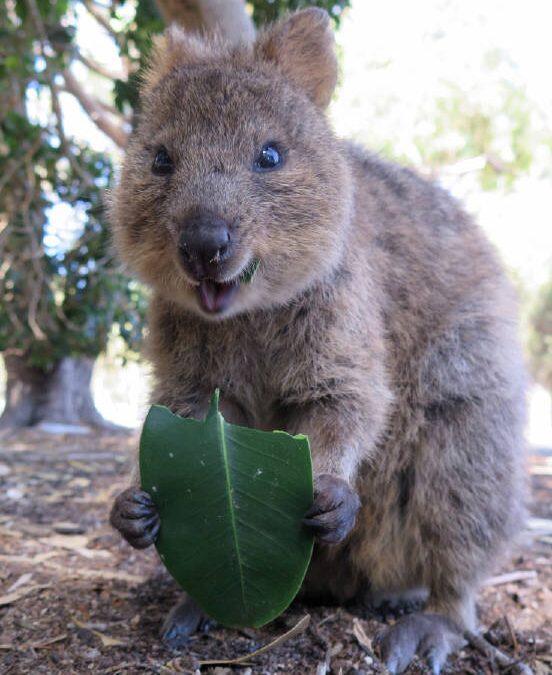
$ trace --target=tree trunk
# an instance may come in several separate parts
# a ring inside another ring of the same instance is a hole
[[[168,23],[175,21],[189,30],[212,32],[216,32],[221,35],[231,44],[235,45],[252,43],[255,38],[255,29],[251,18],[246,10],[245,0],[156,0],[164,19]]]
[[[22,356],[6,355],[4,358],[7,376],[6,405],[0,420],[0,430],[27,427],[47,423],[51,423],[74,427],[99,427],[116,430],[121,428],[105,420],[95,407],[90,386],[94,362],[94,358],[84,357],[64,357],[56,365],[53,370],[48,372],[28,366]]]

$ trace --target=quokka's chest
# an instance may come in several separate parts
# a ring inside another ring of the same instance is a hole
[[[172,362],[184,387],[192,383],[198,398],[207,402],[215,388],[221,391],[221,410],[235,411],[225,416],[235,423],[246,423],[245,416],[250,426],[252,419],[258,417],[261,402],[271,398],[267,390],[268,377],[263,363],[262,354],[254,340],[244,332],[224,330],[217,326],[208,326],[209,330],[205,329],[196,331],[191,335],[182,335],[179,349],[174,351]],[[185,359],[179,358],[179,352],[187,354]]]
[[[280,403],[284,373],[283,362],[287,363],[285,371],[296,356],[291,345],[285,343],[273,332],[267,336],[267,327],[259,326],[256,331],[246,330],[241,325],[228,327],[216,325],[214,330],[205,331],[196,342],[192,359],[195,363],[194,368],[198,384],[204,395],[208,395],[217,388],[221,391],[221,410],[226,406],[233,421],[258,428],[272,429],[281,427],[280,414]]]

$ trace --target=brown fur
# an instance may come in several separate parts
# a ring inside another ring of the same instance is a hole
[[[308,577],[305,592],[348,601],[363,589],[396,592],[424,585],[429,591],[429,608],[472,628],[475,589],[503,545],[520,525],[522,485],[521,470],[524,375],[517,338],[515,301],[496,257],[484,236],[447,193],[416,175],[336,138],[322,113],[335,86],[335,62],[327,17],[319,10],[306,10],[262,34],[253,48],[231,49],[172,29],[158,46],[143,92],[143,109],[129,148],[113,207],[116,241],[124,259],[151,288],[149,356],[155,367],[156,384],[153,400],[187,416],[203,416],[212,389],[220,387],[229,419],[264,429],[284,429],[310,435],[315,472],[337,474],[354,484],[363,502],[355,529],[342,545],[319,548]],[[262,262],[252,284],[243,285],[228,312],[213,319],[199,309],[193,283],[178,264],[176,242],[187,214],[194,208],[208,208],[239,224],[237,251],[224,274],[230,279],[254,256]],[[256,175],[250,167],[260,146],[274,139],[286,147],[286,164],[277,171]],[[156,148],[163,143],[177,164],[171,177],[151,176],[150,167]]]

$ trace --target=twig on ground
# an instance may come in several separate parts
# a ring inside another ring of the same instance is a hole
[[[531,580],[537,578],[537,572],[534,570],[515,570],[515,571],[503,574],[488,578],[484,583],[484,586],[495,586],[517,581]]]
[[[370,656],[374,656],[373,650],[372,641],[367,635],[358,618],[353,618],[353,634],[358,643]]]
[[[284,642],[304,632],[308,626],[311,618],[309,614],[305,614],[295,626],[266,645],[255,651],[238,658],[232,659],[217,659],[200,661],[199,666],[247,664],[253,658],[262,654],[278,646]]]
[[[338,611],[327,616],[318,623],[318,628],[325,624],[333,621],[341,615]]]
[[[62,634],[51,638],[47,638],[40,641],[30,643],[29,646],[35,649],[42,649],[59,642],[64,640],[67,638],[67,634]]]
[[[100,639],[103,647],[122,646],[127,646],[128,644],[126,641],[115,638],[94,629],[88,624],[84,623],[73,617],[72,620],[75,625],[84,630],[88,631],[95,636]]]
[[[515,656],[517,656],[519,652],[519,645],[512,625],[507,615],[503,615],[503,620],[508,630],[513,647]]]
[[[464,631],[464,637],[472,647],[493,662],[513,675],[533,675],[532,669],[528,666],[516,660],[512,659],[480,635],[475,634],[469,631]]]
[[[15,591],[18,587],[24,586],[30,581],[33,575],[32,571],[27,573],[23,574],[6,590],[6,593],[11,593]]]
[[[51,586],[51,584],[38,584],[30,586],[21,588],[11,593],[8,593],[4,595],[0,596],[0,607],[7,605],[12,604],[29,594],[39,590],[42,590]]]

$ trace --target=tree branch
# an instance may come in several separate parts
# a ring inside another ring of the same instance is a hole
[[[83,54],[77,49],[74,49],[73,52],[75,57],[80,61],[88,68],[101,76],[110,80],[121,79],[126,79],[127,74],[121,70],[120,72],[114,72],[102,64],[99,63],[90,57]]]
[[[107,113],[111,115],[120,120],[120,124],[131,124],[131,117],[123,114],[113,105],[104,102],[100,100],[97,100],[97,104]]]
[[[122,148],[126,145],[128,134],[121,125],[113,121],[112,116],[105,112],[101,104],[88,94],[85,91],[77,80],[69,70],[65,70],[63,74],[66,90],[74,96],[97,127],[103,132],[118,146]]]
[[[93,17],[115,41],[120,48],[121,44],[121,37],[117,31],[112,28],[107,18],[100,9],[93,4],[90,0],[83,0],[83,4],[87,10]]]

